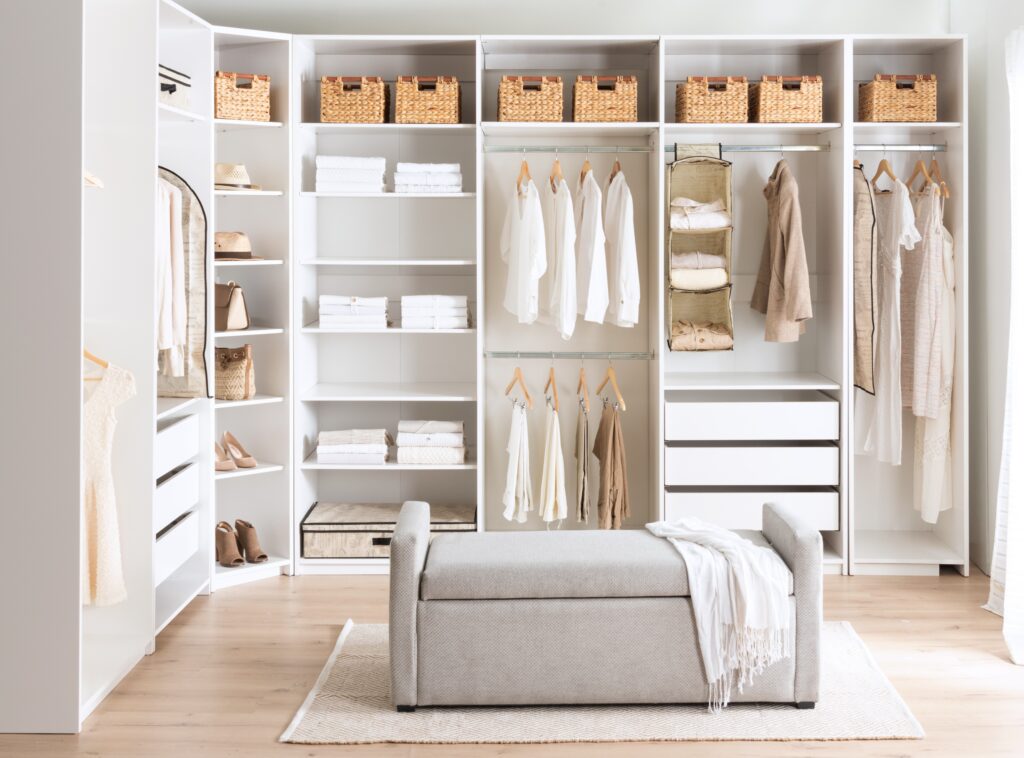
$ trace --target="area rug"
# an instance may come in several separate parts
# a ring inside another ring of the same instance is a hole
[[[823,628],[823,663],[821,699],[814,710],[799,710],[790,705],[733,704],[716,716],[700,705],[571,706],[422,708],[413,713],[397,713],[389,701],[388,625],[357,625],[347,622],[317,682],[280,741],[304,744],[420,743],[514,743],[656,741],[759,741],[921,739],[924,731],[848,622],[827,622]]]

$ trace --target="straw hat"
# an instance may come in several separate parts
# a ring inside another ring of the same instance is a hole
[[[244,164],[216,163],[215,170],[214,185],[216,189],[227,190],[260,190],[262,186],[252,184],[246,168]]]
[[[238,260],[262,260],[261,256],[253,256],[251,242],[247,235],[243,232],[215,232],[215,260],[225,261]]]

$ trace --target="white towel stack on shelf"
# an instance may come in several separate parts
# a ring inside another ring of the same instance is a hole
[[[336,295],[319,295],[319,320],[321,328],[355,331],[376,330],[388,329],[387,297],[363,297]]]
[[[457,163],[447,164],[409,163],[398,162],[394,176],[395,192],[400,193],[458,193],[462,191],[462,184],[461,165]]]
[[[386,167],[386,159],[382,157],[373,157],[316,155],[316,191],[327,193],[384,193],[384,178]]]
[[[323,463],[357,465],[383,465],[388,459],[389,447],[394,441],[385,429],[354,430],[322,431],[318,434],[317,461]]]
[[[457,295],[412,295],[402,297],[401,303],[402,319],[402,327],[408,329],[464,329],[470,327],[467,296]]]
[[[464,463],[466,459],[464,425],[462,421],[405,420],[398,423],[398,463],[410,465],[455,465]]]

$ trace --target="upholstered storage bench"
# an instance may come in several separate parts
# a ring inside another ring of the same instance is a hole
[[[429,505],[408,501],[403,507],[391,542],[390,641],[392,700],[400,712],[420,706],[672,703],[707,703],[707,686],[697,642],[684,561],[672,544],[643,530],[498,532],[435,535],[431,541]],[[763,532],[743,532],[744,536],[776,550],[791,570],[791,604],[795,627],[795,656],[775,663],[741,693],[733,692],[733,702],[783,702],[811,708],[818,698],[821,613],[822,543],[818,530],[801,524],[781,506],[764,505]]]

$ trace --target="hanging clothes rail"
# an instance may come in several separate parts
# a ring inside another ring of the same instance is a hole
[[[551,146],[547,145],[484,145],[484,152],[501,153],[557,153],[562,154],[607,153],[648,153],[653,152],[654,148],[647,146],[570,145]]]
[[[901,144],[854,144],[854,152],[947,152],[947,144],[917,144],[913,145]]]
[[[724,153],[770,153],[793,152],[830,152],[831,144],[819,145],[736,145],[720,144],[720,150]],[[666,145],[664,149],[666,153],[675,153],[675,144]]]
[[[545,359],[549,360],[560,359],[591,360],[654,360],[654,352],[621,352],[585,351],[581,352],[551,351],[484,351],[484,358],[525,359]]]

